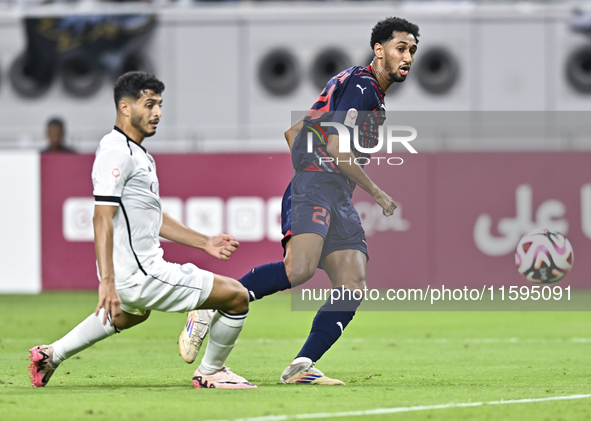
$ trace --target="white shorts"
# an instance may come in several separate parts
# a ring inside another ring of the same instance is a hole
[[[144,268],[149,275],[145,275],[140,270],[125,282],[133,284],[117,290],[120,298],[122,310],[130,314],[142,316],[149,310],[154,310],[166,312],[186,312],[191,311],[199,307],[206,301],[210,294],[213,286],[214,276],[212,272],[200,269],[190,262],[183,265],[167,262],[162,259],[158,259]]]

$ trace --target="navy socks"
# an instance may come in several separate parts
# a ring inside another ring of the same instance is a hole
[[[291,285],[287,276],[284,262],[279,262],[262,265],[254,268],[248,273],[238,281],[249,291],[250,301],[263,298],[276,292],[291,288]]]
[[[306,342],[299,353],[297,357],[306,357],[310,359],[314,362],[318,361],[338,339],[354,316],[357,308],[361,303],[362,300],[357,300],[347,294],[348,290],[344,290],[344,296],[333,300],[330,297],[325,304],[321,307],[314,319],[311,331]]]

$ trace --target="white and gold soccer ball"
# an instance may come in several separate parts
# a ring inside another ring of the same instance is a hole
[[[574,256],[572,246],[566,237],[558,232],[553,232],[542,228],[538,228],[524,235],[519,242],[517,248],[515,255],[515,261],[519,273],[532,283],[547,285],[556,283],[563,279],[572,269]]]

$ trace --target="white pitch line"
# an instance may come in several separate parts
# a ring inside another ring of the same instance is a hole
[[[215,420],[218,421],[280,421],[310,419],[362,416],[377,415],[428,410],[470,407],[488,405],[500,405],[564,400],[583,399],[591,397],[591,394],[580,394],[582,395],[559,396],[543,398],[533,398],[514,400],[507,400],[483,402],[461,403],[455,403],[436,405],[430,405],[392,408],[382,408],[371,410],[326,413],[283,415],[275,415],[227,420]]]

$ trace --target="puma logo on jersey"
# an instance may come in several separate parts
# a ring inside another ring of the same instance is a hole
[[[368,88],[366,87],[362,87],[358,84],[355,86],[358,87],[361,91],[362,94],[364,94],[364,90]]]

